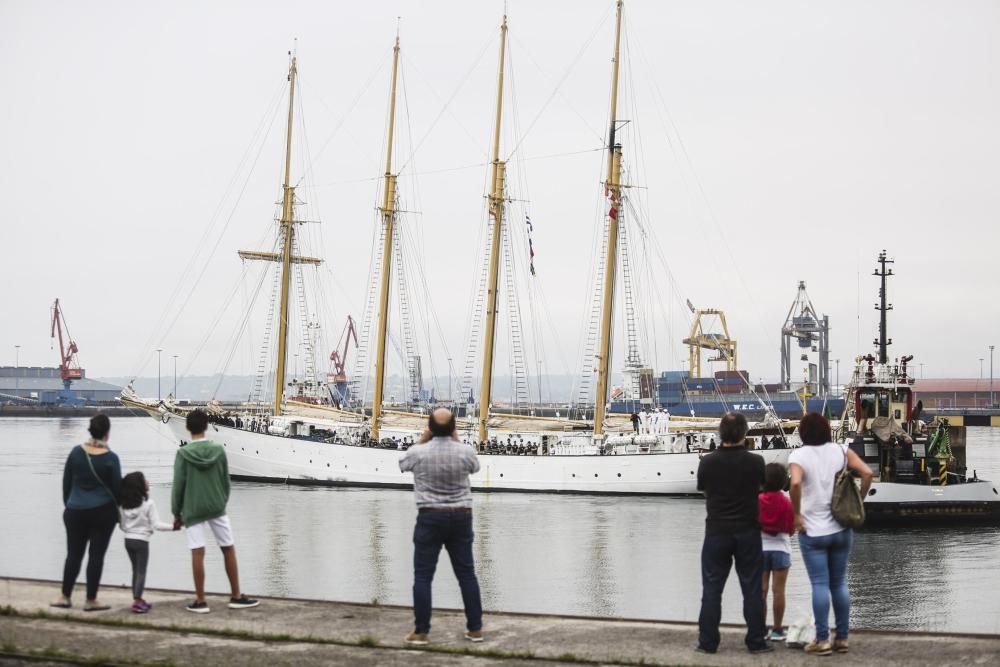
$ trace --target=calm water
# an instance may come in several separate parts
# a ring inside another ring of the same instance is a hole
[[[699,556],[704,516],[703,500],[695,499],[569,497],[522,494],[477,494],[475,502],[476,557],[486,609],[696,621],[700,596]],[[402,604],[410,603],[412,527],[415,511],[410,491],[311,488],[235,483],[229,510],[235,530],[244,590],[248,593]],[[936,528],[859,533],[850,569],[853,626],[1000,633],[1000,528]],[[61,510],[61,473],[65,456],[86,434],[86,419],[0,419],[0,575],[59,579],[65,553]],[[138,418],[114,420],[110,445],[121,456],[124,471],[142,470],[150,481],[154,498],[163,516],[169,515],[169,487],[175,443],[157,421]],[[148,582],[151,586],[190,588],[189,557],[181,533],[158,533],[153,537]],[[1000,481],[1000,429],[970,428],[968,460],[981,476]],[[808,581],[793,539],[793,568],[789,580],[787,621],[809,614]],[[127,585],[131,573],[120,531],[109,549],[104,582]],[[435,605],[456,607],[462,604],[445,556],[434,589]],[[742,621],[737,583],[732,577],[724,601],[724,621]],[[225,577],[218,551],[209,550],[208,588],[225,591]]]

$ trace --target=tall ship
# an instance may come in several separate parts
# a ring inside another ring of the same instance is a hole
[[[695,477],[701,452],[713,446],[718,413],[710,420],[671,418],[652,428],[635,429],[630,416],[612,411],[611,382],[616,285],[622,280],[623,240],[626,234],[628,187],[623,178],[623,147],[617,136],[622,124],[617,117],[622,38],[623,1],[618,0],[616,18],[605,179],[602,185],[606,202],[598,296],[593,404],[569,418],[499,413],[493,409],[493,379],[504,247],[509,244],[507,165],[500,151],[508,25],[506,15],[501,24],[494,127],[489,179],[486,262],[478,406],[473,406],[459,422],[461,440],[481,452],[481,470],[470,478],[476,490],[571,493],[684,495],[697,493]],[[272,367],[259,375],[273,379],[271,396],[239,411],[213,410],[209,437],[225,446],[233,479],[313,485],[409,488],[412,478],[398,470],[400,451],[413,443],[426,424],[425,413],[394,409],[385,392],[387,355],[392,344],[392,294],[401,299],[400,310],[406,312],[405,289],[392,283],[402,266],[398,170],[392,162],[400,43],[398,33],[393,49],[384,175],[382,179],[371,305],[374,317],[362,324],[362,339],[373,338],[374,386],[370,407],[331,404],[289,377],[289,341],[293,299],[306,293],[293,279],[303,267],[319,265],[323,259],[301,254],[297,195],[291,172],[297,67],[296,56],[291,56],[288,74],[288,118],[280,217],[273,251],[239,251],[243,260],[269,262],[278,266],[274,312],[277,323]],[[147,401],[126,388],[121,400],[163,422],[184,445],[186,409],[172,401]],[[778,436],[783,446],[760,452],[767,461],[786,462],[788,435],[795,425],[782,423],[769,414],[755,425],[754,434]],[[637,366],[631,344],[626,359],[626,374]],[[409,360],[410,377],[419,377],[419,358]]]
[[[887,336],[887,315],[892,307],[887,300],[887,280],[893,273],[890,265],[894,263],[883,250],[878,257],[878,266],[874,274],[880,281],[879,298],[876,307],[880,315],[879,333],[874,342],[876,352],[858,357],[846,398],[846,403],[836,438],[847,445],[870,466],[874,474],[874,481],[865,500],[867,521],[872,523],[914,521],[919,522],[1000,521],[1000,492],[996,483],[969,474],[966,456],[966,427],[949,424],[948,418],[936,417],[929,421],[922,419],[922,404],[913,397],[912,354],[890,359],[887,351],[893,340]]]

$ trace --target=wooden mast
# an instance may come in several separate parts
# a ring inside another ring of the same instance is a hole
[[[499,259],[503,229],[505,162],[501,160],[499,154],[501,131],[506,38],[507,34],[507,18],[504,14],[501,30],[499,63],[493,148],[493,156],[490,181],[491,189],[489,197],[489,214],[493,221],[491,238],[486,303],[486,318],[483,345],[483,361],[478,420],[479,442],[485,441],[488,436],[488,420],[491,401],[492,375],[494,356],[499,280]]]
[[[383,247],[381,263],[381,277],[377,340],[375,390],[372,409],[371,436],[375,441],[379,441],[379,435],[383,401],[387,330],[389,310],[389,297],[395,214],[396,176],[392,172],[392,159],[399,50],[399,37],[397,33],[393,54],[393,66],[391,84],[385,172],[384,177],[384,196],[381,210],[383,221]]]
[[[620,144],[616,143],[617,106],[620,60],[620,43],[623,0],[618,0],[612,80],[608,150],[608,167],[606,185],[606,193],[609,200],[607,251],[602,294],[603,298],[601,312],[600,341],[598,361],[598,376],[595,397],[594,430],[595,438],[602,438],[604,433],[604,423],[608,393],[612,347],[613,304],[617,262],[620,205],[622,149]]]
[[[297,70],[296,58],[293,54],[288,77],[289,82],[289,103],[286,139],[286,150],[283,189],[282,216],[280,221],[283,243],[281,258],[282,268],[280,288],[279,325],[278,345],[276,363],[273,415],[282,415],[283,392],[286,372],[289,299],[294,231],[294,186],[290,185],[291,152],[292,140],[294,99]]]

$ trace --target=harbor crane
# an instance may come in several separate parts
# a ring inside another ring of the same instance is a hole
[[[689,370],[691,377],[702,377],[702,349],[716,351],[716,356],[705,360],[709,362],[725,361],[727,371],[737,371],[737,341],[730,336],[724,311],[717,309],[697,309],[691,308],[695,315],[689,337],[681,341],[689,347]],[[701,319],[707,317],[717,316],[721,325],[722,333],[706,333]]]
[[[327,377],[328,384],[335,386],[331,393],[335,401],[340,404],[347,402],[349,392],[345,367],[346,367],[347,357],[351,340],[355,341],[353,346],[358,347],[358,339],[353,318],[349,314],[338,345],[330,354],[331,367]]]
[[[829,316],[819,316],[806,291],[805,281],[800,281],[796,297],[789,311],[781,330],[781,386],[785,389],[791,389],[792,376],[791,361],[792,342],[794,339],[802,352],[800,360],[809,362],[808,352],[818,352],[818,364],[809,366],[809,383],[815,387],[813,395],[826,396],[830,394],[829,369]]]
[[[84,371],[80,367],[77,355],[79,349],[76,343],[71,337],[59,299],[56,298],[51,310],[51,336],[53,343],[58,335],[58,339],[60,358],[60,376],[63,382],[63,390],[58,396],[59,402],[67,404],[78,404],[83,402],[72,389],[72,381],[83,379]]]

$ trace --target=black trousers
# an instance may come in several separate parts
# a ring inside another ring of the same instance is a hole
[[[149,542],[146,540],[125,538],[125,544],[126,550],[132,565],[132,591],[133,599],[142,599],[144,588],[149,555]]]
[[[703,589],[701,609],[699,617],[699,647],[713,651],[718,648],[720,641],[719,627],[722,610],[721,606],[723,590],[730,571],[734,564],[743,596],[743,612],[747,627],[745,642],[748,649],[752,650],[766,647],[765,606],[762,591],[762,576],[763,562],[760,529],[752,529],[730,534],[705,534],[701,558]]]
[[[87,509],[65,509],[63,517],[67,536],[67,555],[64,568],[62,592],[65,597],[70,597],[81,568],[84,555],[89,546],[89,554],[86,572],[87,592],[87,599],[91,600],[96,599],[103,570],[104,558],[115,527],[118,522],[118,511],[114,503],[110,502],[97,508]]]

